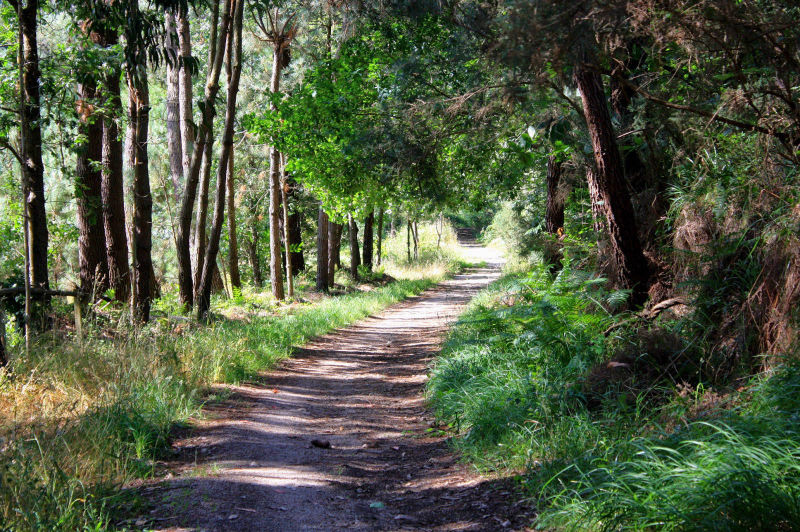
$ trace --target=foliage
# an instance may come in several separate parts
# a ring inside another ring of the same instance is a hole
[[[619,294],[603,292],[604,280],[570,269],[568,265],[553,282],[543,268],[524,275],[506,276],[476,299],[470,310],[457,324],[433,370],[429,386],[429,395],[441,420],[455,427],[463,437],[458,444],[469,456],[485,465],[503,463],[512,467],[561,456],[566,452],[553,442],[568,442],[571,450],[590,445],[598,431],[584,431],[588,422],[579,392],[573,385],[587,370],[604,357],[610,344],[601,334],[613,321],[602,306],[620,300]]]
[[[606,450],[578,457],[544,484],[542,490],[551,506],[541,518],[541,526],[554,526],[571,530],[596,529],[604,530],[661,528],[667,530],[717,530],[796,529],[800,512],[798,456],[800,449],[800,435],[796,430],[797,398],[800,375],[796,361],[757,378],[735,401],[742,401],[742,406],[711,421],[695,421],[667,434],[618,441]],[[535,479],[544,480],[539,473]]]

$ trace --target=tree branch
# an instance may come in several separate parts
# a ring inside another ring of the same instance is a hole
[[[0,147],[5,148],[11,152],[12,154],[18,161],[22,165],[24,165],[24,161],[19,153],[8,141],[4,139],[0,139]]]
[[[687,105],[673,103],[653,95],[621,76],[607,73],[620,83],[633,90],[646,99],[652,102],[665,107],[687,112],[708,118],[713,122],[718,122],[733,126],[744,130],[762,133],[776,138],[785,143],[791,141],[791,136],[783,132],[775,131],[760,125],[721,116],[716,113]]]

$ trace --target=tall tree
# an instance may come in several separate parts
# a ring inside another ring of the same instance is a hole
[[[231,146],[231,155],[228,162],[229,166],[228,173],[228,190],[227,194],[228,212],[227,218],[228,222],[229,264],[229,268],[230,282],[232,286],[241,289],[241,279],[239,267],[239,250],[237,233],[236,212],[235,191],[236,193],[235,183],[233,146]]]
[[[102,203],[101,186],[102,132],[103,126],[95,111],[96,88],[90,75],[78,85],[78,100],[77,109],[79,121],[78,129],[80,138],[84,139],[77,147],[75,189],[79,235],[78,244],[79,278],[81,289],[85,292],[103,292],[108,286],[108,270],[105,250],[106,239]]]
[[[295,13],[284,14],[285,19],[281,24],[280,20],[281,12],[277,6],[274,10],[268,9],[263,13],[257,13],[255,19],[264,36],[265,40],[273,46],[273,57],[270,90],[273,95],[277,95],[280,89],[280,82],[282,71],[289,63],[291,43],[297,31],[294,25]],[[281,247],[280,242],[281,196],[281,175],[280,152],[274,144],[270,148],[270,172],[269,176],[270,202],[269,216],[270,228],[270,271],[272,295],[279,300],[284,299],[284,290],[281,275]],[[278,111],[274,98],[269,105],[272,112]],[[263,17],[264,13],[267,17],[267,23]]]
[[[22,163],[22,185],[26,210],[26,221],[30,238],[26,252],[30,265],[30,285],[37,289],[36,299],[42,304],[37,313],[44,312],[49,304],[49,296],[40,291],[49,289],[49,279],[47,258],[49,239],[45,203],[44,180],[44,167],[42,151],[41,100],[40,90],[41,80],[37,35],[39,0],[29,0],[25,6],[20,5],[20,0],[8,0],[10,5],[17,11],[21,41],[21,55],[22,63],[20,84],[22,100],[20,122],[21,131],[19,153]]]
[[[545,222],[545,231],[553,236],[554,241],[548,242],[545,251],[544,261],[549,265],[550,273],[554,274],[561,270],[562,266],[561,260],[562,256],[559,242],[564,230],[564,197],[560,190],[562,164],[556,155],[549,155],[547,163],[546,188],[547,188]]]
[[[192,101],[193,97],[192,78],[195,66],[192,56],[191,34],[188,10],[181,9],[175,16],[176,21],[179,50],[179,90],[180,132],[182,141],[183,173],[184,178],[189,174],[191,163],[192,152],[195,140],[195,126],[193,118],[193,110]],[[212,20],[213,25],[216,29],[216,20]]]
[[[129,24],[126,28],[126,73],[129,97],[129,118],[132,130],[131,149],[132,160],[130,165],[133,169],[133,243],[133,270],[134,286],[132,302],[132,311],[134,322],[145,323],[149,320],[153,289],[152,236],[152,208],[153,202],[150,187],[148,162],[148,142],[150,105],[147,72],[147,56],[143,39],[144,32],[142,26],[146,23],[139,13],[138,0],[129,0],[128,11]]]
[[[198,195],[198,205],[195,223],[194,243],[195,251],[194,290],[196,291],[200,283],[200,278],[202,274],[202,266],[204,259],[207,246],[207,225],[209,198],[214,142],[212,129],[209,133],[209,138],[205,144],[204,149]]]
[[[595,181],[589,185],[598,191],[609,234],[610,251],[614,261],[617,280],[620,285],[632,290],[631,303],[635,307],[643,304],[647,297],[649,277],[648,264],[641,247],[629,194],[625,183],[623,166],[609,112],[600,74],[584,62],[575,69],[575,81],[580,91],[584,114],[594,150],[595,169],[587,176]]]
[[[122,110],[120,91],[121,67],[113,61],[103,76],[103,89],[102,96],[104,111],[102,123],[102,205],[103,221],[105,228],[105,245],[109,279],[109,286],[114,289],[115,299],[121,302],[127,301],[130,294],[130,269],[128,261],[128,246],[126,230],[123,178],[123,147],[117,120]],[[100,31],[100,45],[106,48],[116,45],[119,39],[116,29],[104,26]]]
[[[231,286],[240,289],[241,287],[241,279],[239,267],[239,250],[237,234],[236,214],[234,161],[235,159],[234,147],[232,144],[230,150],[227,186],[227,210],[229,255],[228,253],[229,273]],[[233,66],[231,60],[232,54],[233,39],[228,38],[228,49],[227,53],[229,59],[226,63],[227,82],[229,89],[231,84],[232,70]]]
[[[177,32],[175,17],[171,14],[166,14],[165,19],[166,84],[166,98],[165,102],[167,147],[171,180],[176,201],[180,198],[184,171],[184,161],[183,152],[184,144],[182,139],[181,100],[181,54]]]
[[[216,22],[219,6],[218,2],[212,2],[213,13],[212,22],[212,35],[210,41],[210,56],[213,50],[213,59],[210,63],[207,77],[203,102],[201,108],[201,122],[192,152],[192,159],[185,183],[181,204],[176,242],[178,265],[178,280],[180,301],[187,309],[192,307],[194,300],[194,285],[192,277],[191,256],[190,248],[191,226],[201,166],[206,144],[210,139],[213,125],[214,105],[219,88],[219,81],[225,50],[225,44],[231,25],[231,7],[235,0],[224,0],[224,6],[218,32]]]
[[[282,205],[285,255],[285,270],[287,278],[287,294],[289,298],[294,298],[294,271],[292,263],[293,256],[291,250],[291,232],[289,216],[289,190],[288,175],[286,171],[286,158],[281,154],[281,186],[282,196],[281,201]]]
[[[230,160],[233,155],[234,122],[236,117],[236,105],[242,66],[242,35],[244,4],[244,0],[232,0],[234,4],[234,13],[232,25],[227,37],[233,40],[228,59],[231,65],[231,74],[227,97],[224,129],[217,175],[217,181],[214,214],[207,248],[202,267],[201,281],[198,288],[197,311],[198,317],[203,320],[207,319],[209,309],[213,277],[219,246],[225,210],[227,186],[227,180],[231,178],[230,173],[231,168]]]

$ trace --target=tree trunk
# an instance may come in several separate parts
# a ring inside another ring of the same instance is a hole
[[[6,345],[6,319],[4,310],[1,304],[0,307],[0,368],[7,366],[8,360]]]
[[[342,225],[335,222],[329,221],[328,226],[328,253],[327,257],[328,279],[328,285],[330,289],[334,288],[335,282],[335,274],[338,263]]]
[[[301,217],[295,206],[291,211],[289,215],[289,234],[292,258],[292,274],[296,275],[305,270],[306,267],[305,262],[304,252],[302,244],[302,236]],[[289,181],[289,198],[294,197],[294,188],[296,184],[291,178]]]
[[[358,229],[357,224],[352,215],[348,215],[349,235],[350,252],[351,256],[350,267],[350,272],[353,280],[358,280],[359,278],[358,268],[360,264],[360,257],[358,239]]]
[[[183,164],[184,160],[181,122],[180,77],[180,53],[174,16],[168,13],[165,17],[165,51],[167,55],[166,64],[166,98],[165,102],[167,147],[170,171],[170,177],[176,202],[180,200],[184,171]]]
[[[368,271],[372,271],[373,263],[373,231],[375,215],[374,208],[366,218],[364,224],[363,249],[363,263]]]
[[[102,208],[105,227],[105,243],[110,287],[114,289],[115,299],[120,302],[126,302],[129,298],[131,285],[125,213],[123,177],[123,148],[116,119],[121,113],[122,108],[120,94],[120,72],[115,64],[105,76],[105,105],[111,112],[104,114],[102,138]],[[119,38],[115,32],[105,35],[103,46],[111,46],[117,44]]]
[[[411,248],[411,221],[409,218],[407,221],[407,255],[407,259],[409,263],[412,261]]]
[[[18,10],[22,44],[22,56],[21,83],[23,102],[20,120],[21,136],[20,155],[23,161],[22,181],[24,198],[27,208],[27,221],[30,240],[27,251],[31,268],[30,283],[34,288],[49,289],[47,254],[49,237],[45,205],[40,96],[40,76],[37,33],[38,0],[29,0],[27,6]],[[49,306],[50,297],[39,293],[36,297],[40,307],[34,313],[43,316]]]
[[[320,204],[318,212],[317,250],[317,264],[316,289],[322,292],[328,292],[328,256],[329,252],[328,247],[328,217]]]
[[[413,240],[413,256],[415,261],[419,261],[419,243],[418,226],[418,222],[415,220],[411,225],[412,234]]]
[[[133,239],[134,259],[133,263],[134,295],[132,302],[133,318],[136,323],[145,323],[149,321],[152,296],[152,280],[153,268],[151,251],[152,247],[152,198],[150,189],[148,165],[148,132],[150,104],[146,65],[143,60],[142,64],[128,66],[127,76],[128,80],[130,121],[133,126],[133,159],[130,164],[134,171],[133,182]],[[133,13],[138,9],[137,0],[130,0]]]
[[[232,144],[230,150],[231,152],[229,161],[228,178],[228,213],[229,261],[230,278],[231,286],[241,290],[241,282],[239,266],[239,256],[236,219],[235,192],[234,159],[234,149]]]
[[[586,171],[589,195],[590,197],[593,228],[598,238],[607,234],[605,219],[605,215],[602,209],[603,201],[601,197],[600,192],[597,186],[598,181],[594,175],[595,171],[591,164]]]
[[[248,251],[249,259],[253,275],[253,281],[256,287],[261,288],[263,285],[263,279],[260,261],[258,254],[259,231],[258,229],[257,218],[255,218],[251,226],[251,237],[248,246]]]
[[[205,149],[206,142],[210,141],[213,124],[214,106],[219,88],[219,81],[224,53],[224,46],[217,46],[217,40],[224,43],[229,32],[231,19],[230,2],[225,2],[218,35],[216,35],[216,22],[219,6],[215,0],[212,21],[213,34],[210,43],[210,54],[213,58],[207,78],[203,104],[201,125],[194,145],[189,172],[186,176],[185,186],[180,209],[177,236],[178,279],[180,300],[186,309],[191,308],[194,300],[190,246],[190,238],[192,218],[197,192],[201,163]]]
[[[545,223],[546,232],[553,235],[553,240],[546,243],[544,251],[544,262],[549,265],[550,274],[555,275],[562,267],[562,254],[560,248],[560,240],[564,230],[564,198],[559,189],[562,167],[561,162],[557,160],[556,156],[552,155],[548,158],[547,167],[547,189]]]
[[[202,176],[200,185],[197,214],[195,224],[195,233],[194,237],[195,255],[194,285],[196,291],[200,284],[200,279],[202,272],[202,265],[204,260],[207,243],[207,225],[211,169],[213,158],[213,138],[209,138],[209,140],[205,143],[202,167]],[[213,130],[208,134],[213,135]]]
[[[133,261],[133,296],[131,301],[133,318],[136,323],[144,323],[148,321],[152,296],[153,269],[151,252],[152,232],[152,199],[149,183],[147,143],[148,138],[149,106],[149,95],[146,64],[135,65],[131,64],[127,69],[127,75],[129,98],[129,114],[132,134],[131,141],[131,158],[130,165],[133,170],[133,212],[132,235]],[[136,7],[135,0],[131,0],[131,5]]]
[[[623,167],[609,113],[600,75],[595,71],[580,66],[576,69],[575,78],[581,94],[584,112],[594,151],[596,169],[588,175],[596,181],[590,185],[596,187],[602,202],[601,207],[608,225],[610,248],[616,270],[617,280],[621,286],[632,290],[631,303],[634,307],[641,306],[646,301],[649,278],[648,266],[639,241],[633,210],[624,179]]]
[[[341,260],[341,242],[344,226],[344,224],[336,224],[335,239],[333,249],[333,258],[334,264],[336,269],[340,270],[342,269]]]
[[[270,149],[270,175],[269,179],[270,197],[269,219],[270,223],[270,270],[272,294],[278,300],[284,300],[284,292],[281,274],[280,215],[281,190],[280,175],[280,153],[273,145]],[[274,42],[272,74],[270,90],[273,94],[277,94],[279,90],[281,73],[283,66],[283,57],[284,49],[281,41]],[[273,102],[270,107],[274,112],[276,108]]]
[[[182,162],[184,178],[189,174],[195,139],[195,125],[193,119],[193,109],[192,100],[193,96],[192,83],[192,72],[190,68],[191,54],[191,36],[188,12],[176,14],[178,42],[179,46],[179,90],[180,132],[182,144]]]
[[[382,257],[382,244],[383,240],[384,220],[384,207],[380,207],[378,218],[377,241],[377,248],[376,263],[379,267],[381,265]]]
[[[96,89],[89,79],[78,86],[78,110],[80,122],[78,128],[78,133],[87,140],[78,147],[76,162],[75,196],[77,206],[79,276],[81,291],[88,293],[103,293],[108,286],[108,276],[105,228],[103,217],[101,171],[103,126],[98,116],[92,114]]]
[[[244,0],[235,0],[234,22],[228,37],[233,39],[232,52],[228,59],[232,65],[226,105],[225,123],[218,169],[214,215],[208,244],[202,268],[201,280],[198,292],[197,309],[198,318],[205,321],[208,316],[212,286],[213,271],[216,262],[224,217],[227,181],[230,177],[229,172],[230,168],[229,161],[233,154],[233,145],[234,123],[236,116],[236,103],[241,72],[243,9]]]
[[[290,228],[289,211],[288,205],[290,192],[286,171],[285,172],[286,161],[285,156],[281,155],[281,186],[282,196],[281,201],[282,205],[284,237],[285,257],[286,264],[285,268],[287,279],[287,293],[290,298],[294,297],[294,279],[292,261]]]

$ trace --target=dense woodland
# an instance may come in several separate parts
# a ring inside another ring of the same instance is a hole
[[[571,529],[796,529],[800,522],[797,333],[800,290],[800,6],[792,0],[493,0],[348,1],[342,0],[75,1],[3,0],[0,10],[0,388],[0,445],[0,529],[115,527],[118,486],[153,472],[152,460],[168,446],[171,427],[197,413],[199,391],[213,382],[236,382],[266,369],[302,341],[429,286],[433,264],[455,271],[453,226],[470,228],[509,257],[504,277],[478,299],[454,330],[432,373],[428,398],[458,447],[481,468],[523,471],[523,496],[539,500],[541,526]],[[229,317],[233,310],[268,317],[242,325]],[[407,272],[416,265],[425,281],[406,281],[391,264]],[[335,297],[352,298],[353,315],[341,316]],[[364,295],[360,283],[384,284],[402,279]],[[294,312],[306,329],[280,321]],[[114,448],[115,464],[96,458]]]

